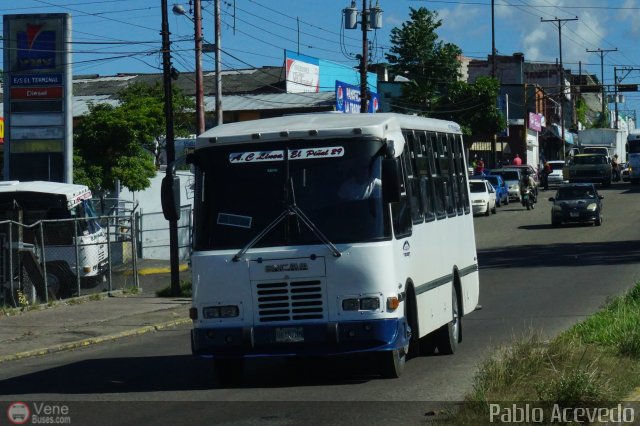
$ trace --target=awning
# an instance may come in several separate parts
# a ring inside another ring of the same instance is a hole
[[[470,151],[475,151],[482,152],[480,151],[491,152],[492,150],[492,141],[479,141],[473,143],[470,148]],[[504,147],[505,152],[508,152],[508,142],[496,141],[496,152],[502,152]]]
[[[553,123],[548,127],[546,128],[551,131],[552,134],[556,137],[561,139],[562,131],[562,129],[560,125]],[[570,132],[565,127],[564,132],[564,138],[566,143],[571,145],[574,144],[574,140],[577,139],[577,134]]]

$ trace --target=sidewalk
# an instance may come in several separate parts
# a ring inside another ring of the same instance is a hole
[[[169,285],[171,280],[168,262],[142,261],[139,266],[139,277],[141,292],[137,294],[124,294],[115,291],[112,296],[103,295],[101,300],[82,299],[76,303],[67,301],[58,303],[53,306],[9,316],[0,316],[0,363],[18,359],[77,348],[183,324],[189,324],[188,310],[191,302],[190,298],[158,298],[154,292]],[[188,271],[182,266],[181,278],[188,278]]]

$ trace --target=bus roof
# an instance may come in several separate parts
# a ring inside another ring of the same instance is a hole
[[[272,141],[286,139],[314,139],[319,137],[332,138],[358,134],[384,138],[388,135],[398,134],[402,129],[416,129],[461,134],[460,125],[454,122],[416,116],[393,113],[356,114],[328,113],[299,114],[265,119],[237,122],[225,124],[210,129],[197,137],[196,148],[208,146],[212,143],[221,144],[254,141]]]
[[[90,199],[92,195],[90,189],[84,185],[55,182],[45,181],[30,181],[26,182],[14,181],[0,181],[0,198],[6,198],[9,194],[23,193],[44,194],[66,199],[67,208],[72,208],[83,200]]]

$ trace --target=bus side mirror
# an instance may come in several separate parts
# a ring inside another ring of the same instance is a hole
[[[161,202],[163,214],[166,220],[171,221],[177,221],[180,217],[180,180],[175,171],[175,164],[168,165],[166,171],[166,175],[163,179],[161,185]]]
[[[401,195],[401,179],[399,159],[382,159],[382,189],[383,201],[384,203],[395,202],[399,202]]]

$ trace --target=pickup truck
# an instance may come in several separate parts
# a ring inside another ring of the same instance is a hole
[[[606,155],[600,154],[577,154],[570,158],[569,162],[563,169],[563,177],[571,183],[587,182],[590,183],[599,183],[605,186],[610,186],[612,179],[612,170],[610,162]]]

